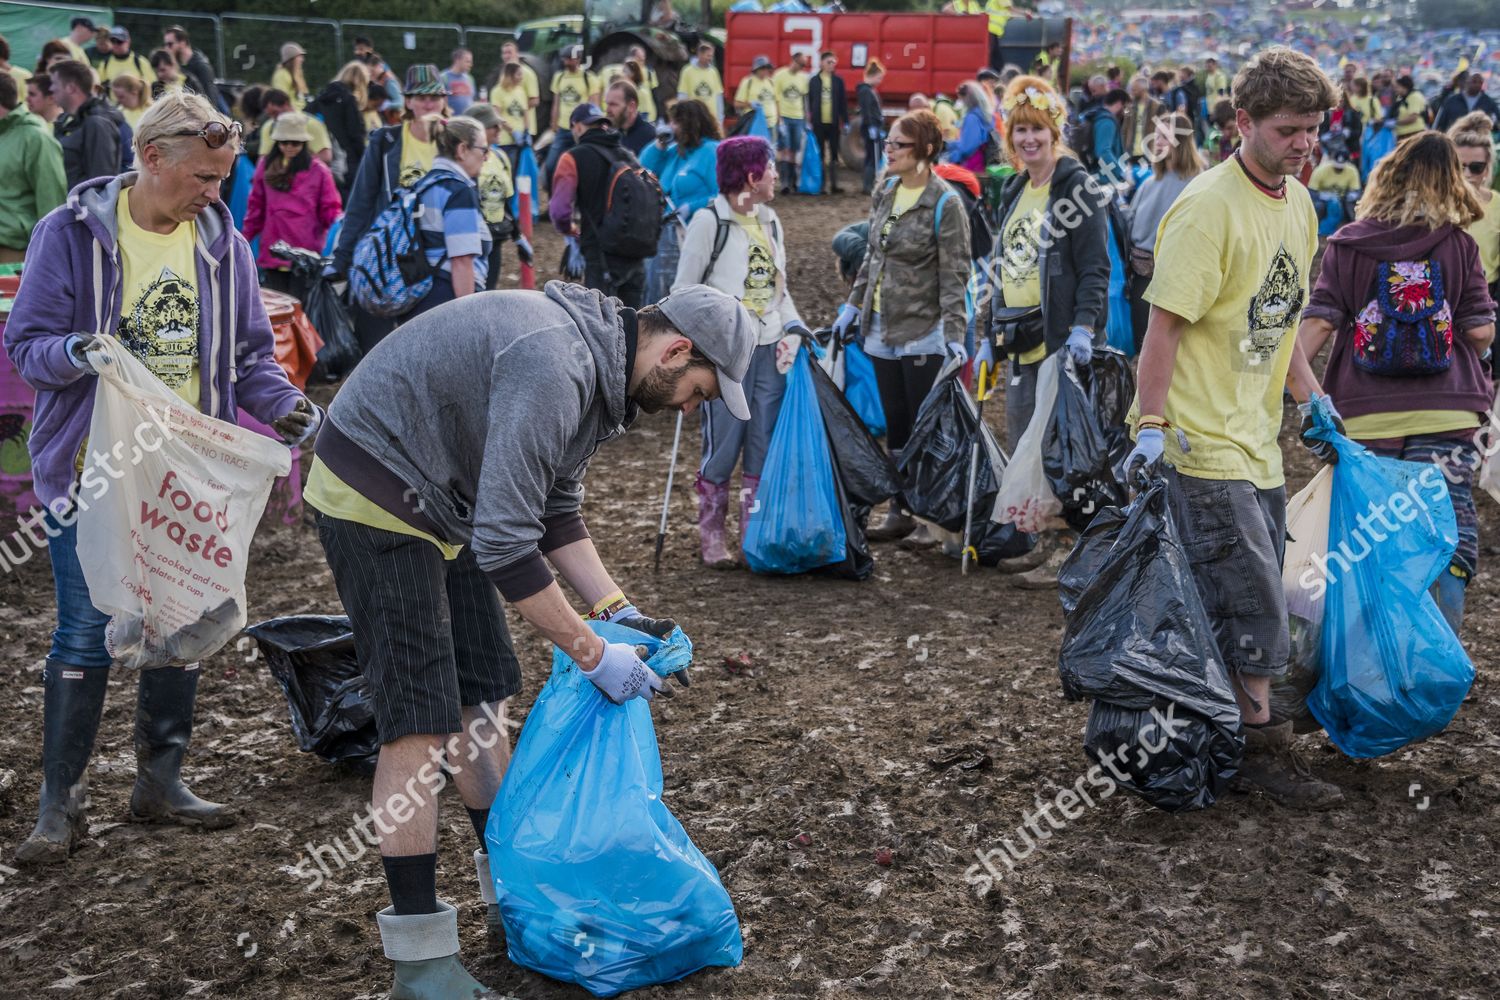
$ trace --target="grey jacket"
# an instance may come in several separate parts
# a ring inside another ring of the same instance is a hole
[[[466,544],[509,601],[531,596],[553,581],[541,553],[587,535],[578,516],[588,461],[600,443],[624,432],[636,411],[627,398],[627,352],[633,353],[634,311],[582,286],[552,280],[543,291],[494,291],[472,294],[400,326],[362,360],[334,400],[318,444],[318,455],[339,478],[391,513],[453,544]]]
[[[880,236],[892,212],[898,180],[890,177],[876,194],[870,218],[868,250],[847,301],[861,310],[861,328],[869,331],[875,288],[880,285],[884,340],[895,347],[926,337],[940,319],[947,342],[964,342],[967,320],[965,293],[970,274],[971,252],[968,220],[963,201],[943,179],[931,173],[927,186],[916,203],[896,220],[884,241]],[[947,193],[940,221],[936,216],[936,207],[942,194]]]

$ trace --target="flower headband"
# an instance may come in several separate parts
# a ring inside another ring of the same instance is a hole
[[[1002,110],[1009,115],[1018,105],[1027,104],[1042,111],[1058,122],[1062,121],[1066,112],[1060,99],[1035,87],[1027,87],[1020,92],[1002,100]]]

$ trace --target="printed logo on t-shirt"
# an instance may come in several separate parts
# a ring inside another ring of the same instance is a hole
[[[577,86],[573,82],[569,81],[563,84],[562,88],[559,92],[559,98],[564,106],[571,106],[579,104],[583,102],[585,95],[581,93]]]
[[[523,120],[527,107],[518,100],[513,100],[503,108],[504,116],[512,120]]]
[[[1277,250],[1258,291],[1251,298],[1247,312],[1247,337],[1236,353],[1236,371],[1271,373],[1271,362],[1284,338],[1291,334],[1300,316],[1305,298],[1305,291],[1296,261],[1282,244]]]
[[[1037,276],[1039,271],[1039,243],[1038,239],[1040,216],[1040,210],[1027,213],[1016,212],[1010,224],[1004,231],[1002,241],[1002,263],[1005,278],[1016,284],[1021,284]]]
[[[751,239],[748,257],[748,268],[743,299],[745,305],[758,315],[763,315],[774,294],[776,273],[774,261],[763,244]]]
[[[420,162],[412,162],[403,168],[399,176],[399,187],[412,187],[425,175],[426,170]]]
[[[706,100],[715,96],[715,92],[710,82],[706,80],[700,80],[696,85],[694,91],[694,96],[700,99]]]
[[[199,349],[198,341],[199,303],[195,287],[164,266],[158,277],[148,285],[123,316],[119,329],[119,339],[147,368],[169,388],[177,389],[189,381],[197,364]]]
[[[481,214],[487,223],[498,224],[505,221],[507,197],[505,190],[505,175],[496,170],[483,169],[477,180],[478,195]]]

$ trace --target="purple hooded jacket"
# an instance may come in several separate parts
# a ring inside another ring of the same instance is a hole
[[[45,505],[67,496],[75,474],[75,459],[90,427],[96,381],[92,372],[80,370],[69,358],[65,344],[70,335],[118,334],[123,293],[116,210],[120,190],[136,183],[136,173],[86,181],[72,190],[66,203],[45,216],[34,230],[26,269],[5,329],[4,347],[21,375],[37,392],[30,446],[36,494]],[[201,375],[200,411],[233,423],[239,406],[267,425],[290,412],[302,397],[274,358],[274,334],[261,300],[256,269],[247,241],[234,229],[228,208],[216,201],[197,217],[197,282],[200,305],[199,359]]]

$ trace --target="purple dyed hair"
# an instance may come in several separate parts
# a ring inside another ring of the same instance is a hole
[[[774,157],[774,151],[765,139],[755,136],[734,136],[720,142],[717,149],[716,171],[719,191],[727,196],[743,191],[756,178],[763,176]]]

